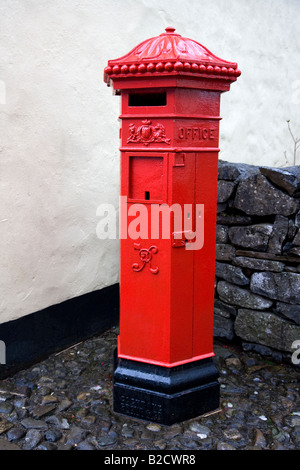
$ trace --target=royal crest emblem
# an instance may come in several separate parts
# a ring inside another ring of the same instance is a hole
[[[130,134],[127,140],[127,143],[142,143],[147,146],[151,143],[165,143],[170,144],[170,138],[166,138],[165,127],[160,123],[155,124],[157,125],[152,125],[151,121],[146,119],[142,121],[142,125],[137,128],[133,123],[129,124],[129,132]]]

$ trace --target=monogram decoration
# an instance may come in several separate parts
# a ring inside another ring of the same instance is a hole
[[[136,272],[139,272],[143,270],[146,264],[148,264],[150,272],[153,274],[157,274],[160,268],[156,267],[152,267],[151,262],[152,258],[152,254],[156,254],[158,252],[158,248],[156,246],[152,246],[148,249],[140,247],[140,244],[136,243],[134,245],[134,249],[139,250],[139,257],[142,263],[140,266],[137,262],[132,265],[132,269]]]
[[[147,146],[151,143],[160,143],[164,142],[165,143],[170,144],[170,138],[167,138],[165,132],[165,128],[160,122],[155,125],[151,125],[151,121],[146,119],[142,121],[142,125],[137,128],[133,123],[129,124],[129,132],[130,134],[127,140],[127,143],[142,143]]]

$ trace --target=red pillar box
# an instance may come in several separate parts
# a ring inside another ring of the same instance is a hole
[[[217,190],[220,96],[240,74],[236,64],[218,58],[197,42],[175,33],[173,28],[167,28],[165,33],[145,41],[121,58],[109,61],[104,73],[104,80],[122,97],[121,123],[121,180],[120,334],[118,338],[117,361],[114,376],[114,410],[120,413],[164,424],[179,422],[211,411],[219,406],[219,391],[218,374],[213,362],[213,321]]]

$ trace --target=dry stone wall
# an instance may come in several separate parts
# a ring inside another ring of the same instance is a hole
[[[252,350],[276,360],[290,362],[295,347],[294,342],[300,339],[300,167],[278,168],[262,167],[219,161],[218,185],[215,306],[214,319],[214,337],[228,341],[240,341],[244,350]]]

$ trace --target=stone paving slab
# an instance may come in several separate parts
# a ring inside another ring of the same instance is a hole
[[[269,362],[260,356],[250,352],[246,353],[237,347],[219,344],[214,344],[215,362],[220,374],[221,393],[220,408],[213,413],[171,426],[165,426],[120,415],[112,412],[112,372],[113,354],[116,344],[117,329],[113,328],[100,335],[52,356],[43,361],[0,382],[0,450],[144,450],[167,451],[228,450],[291,450],[300,449],[300,420],[299,369],[289,365]]]

